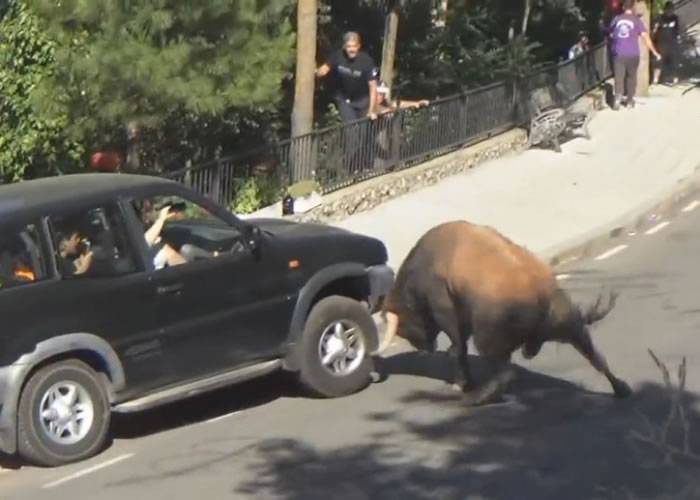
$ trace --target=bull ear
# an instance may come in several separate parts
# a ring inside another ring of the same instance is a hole
[[[595,303],[588,307],[586,311],[582,313],[583,319],[586,324],[590,325],[605,318],[610,311],[615,307],[619,293],[613,290],[609,295],[607,305],[602,307],[603,294],[599,294]]]

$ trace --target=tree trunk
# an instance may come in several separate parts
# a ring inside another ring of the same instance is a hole
[[[298,0],[297,9],[297,33],[295,95],[292,116],[292,136],[294,137],[311,132],[313,127],[313,109],[315,86],[317,24],[317,0]]]
[[[140,171],[141,165],[141,160],[140,162],[142,145],[141,126],[139,122],[135,120],[132,120],[126,123],[127,141],[126,156],[125,163],[128,170],[135,172]]]
[[[636,94],[637,96],[646,97],[649,95],[650,65],[650,53],[645,43],[641,40],[639,40],[640,46],[640,60],[637,78],[637,87]],[[635,7],[636,12],[644,23],[648,31],[650,28],[650,10],[647,1],[643,0],[637,0]]]
[[[524,12],[522,21],[521,32],[522,36],[526,35],[532,4],[532,0],[524,0]]]
[[[295,182],[309,176],[307,173],[314,170],[311,139],[307,138],[294,140],[294,138],[308,134],[313,131],[313,119],[315,84],[317,26],[317,0],[298,0],[297,7],[296,73],[295,80],[295,93],[292,117],[292,141],[290,154],[291,166],[291,182]]]
[[[381,78],[389,89],[388,99],[391,100],[391,92],[394,74],[395,59],[396,53],[396,43],[398,31],[399,15],[399,4],[398,0],[392,0],[388,6],[388,10],[385,22],[385,30],[383,44],[381,70],[380,74]]]

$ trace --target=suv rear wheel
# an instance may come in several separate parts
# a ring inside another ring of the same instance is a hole
[[[105,388],[97,373],[84,363],[77,360],[68,360],[41,368],[28,381],[21,395],[18,413],[18,451],[23,458],[38,465],[49,466],[57,466],[87,458],[98,452],[105,443],[110,423],[110,408]]]
[[[366,387],[371,381],[372,360],[370,354],[376,348],[377,338],[377,328],[367,309],[358,301],[343,296],[331,296],[321,300],[313,307],[307,319],[301,343],[301,358],[300,379],[305,386],[321,396],[330,397],[339,397],[356,392]]]

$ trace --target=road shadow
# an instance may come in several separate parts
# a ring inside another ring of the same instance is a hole
[[[11,456],[1,453],[0,454],[0,468],[4,469],[13,470],[19,470],[24,465],[20,459],[15,456]]]
[[[338,449],[321,449],[296,439],[270,440],[254,444],[254,460],[245,472],[246,481],[232,489],[232,494],[294,500],[323,498],[346,499],[481,499],[496,500],[527,499],[555,499],[700,498],[700,463],[677,459],[666,465],[659,450],[636,439],[634,433],[647,434],[647,422],[663,423],[669,414],[669,391],[660,384],[645,384],[630,398],[621,402],[610,396],[583,390],[574,384],[519,368],[517,378],[508,391],[510,396],[505,403],[474,408],[464,405],[458,393],[415,391],[400,398],[400,408],[387,411],[370,412],[366,416],[368,425],[381,425],[392,430],[373,433],[369,441]],[[440,379],[445,374],[441,357],[413,357],[401,354],[386,360],[395,372],[426,375]],[[687,421],[696,429],[700,426],[697,395],[685,395]],[[670,425],[669,440],[682,448],[677,425]],[[688,442],[696,450],[700,450],[700,434]]]
[[[110,436],[103,449],[108,449],[116,439],[132,440],[199,423],[235,412],[249,409],[267,404],[281,398],[309,397],[291,375],[284,373],[275,373],[244,383],[186,399],[147,411],[130,414],[113,413],[112,418]],[[17,470],[26,465],[20,458],[0,453],[0,467]]]
[[[194,397],[147,411],[131,414],[112,414],[112,439],[134,439],[198,423],[235,412],[249,409],[267,404],[281,398],[307,397],[291,375],[283,373],[276,373],[261,378]]]
[[[375,369],[380,376],[377,383],[383,382],[390,377],[399,375],[422,377],[445,382],[446,387],[442,396],[436,396],[434,392],[432,397],[439,397],[442,401],[449,400],[462,401],[462,395],[447,386],[454,381],[455,361],[444,351],[429,353],[417,351],[410,351],[383,358],[374,358]],[[573,386],[570,382],[533,372],[513,363],[511,367],[515,374],[515,379],[509,383],[507,393],[517,392],[523,390],[550,390],[554,388],[567,388]],[[493,374],[494,366],[483,358],[477,355],[469,355],[468,360],[471,373],[476,383],[482,382]]]

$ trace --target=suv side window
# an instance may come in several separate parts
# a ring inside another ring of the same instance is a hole
[[[114,277],[132,273],[137,271],[133,252],[129,245],[125,223],[118,205],[109,205],[50,218],[55,255],[59,272],[65,278],[94,277]]]
[[[134,200],[133,205],[138,217],[143,224],[143,233],[156,269],[184,264],[198,260],[209,259],[228,254],[244,251],[241,235],[237,229],[199,205],[187,199],[176,196],[154,196],[147,198]]]
[[[47,277],[47,271],[41,247],[40,231],[36,225],[31,224],[20,228],[4,229],[0,231],[0,291],[9,288],[41,281]]]

